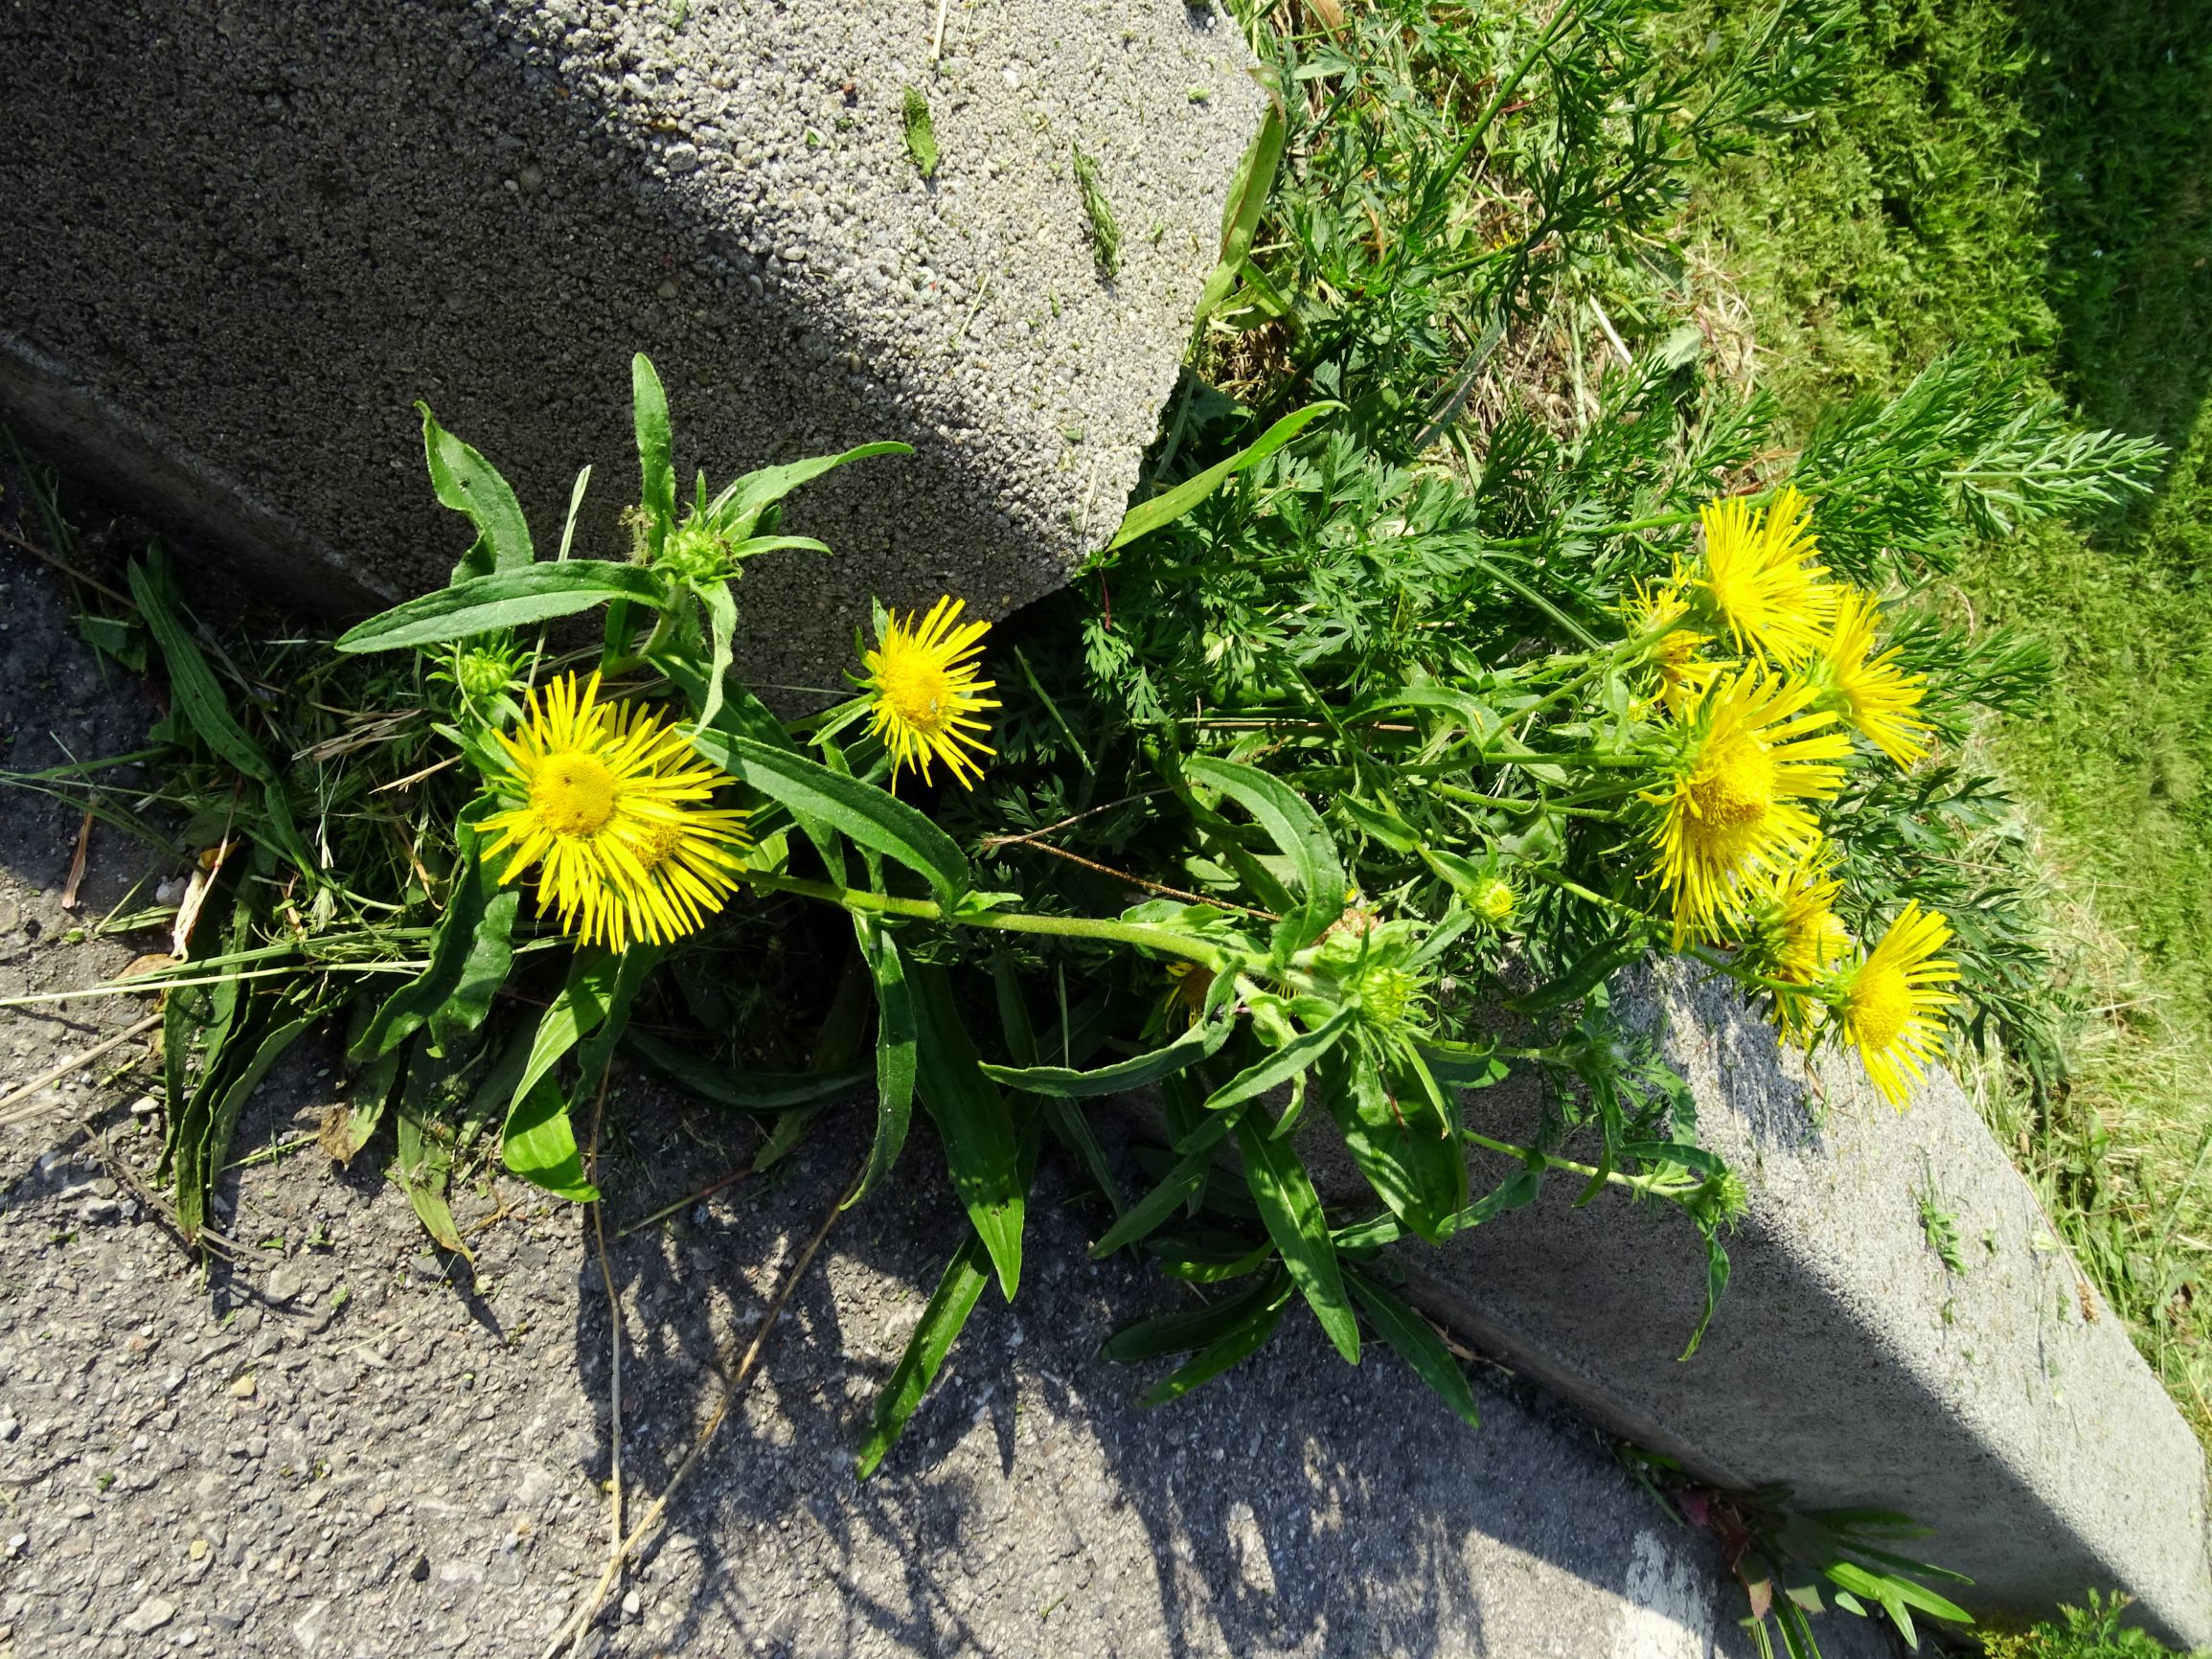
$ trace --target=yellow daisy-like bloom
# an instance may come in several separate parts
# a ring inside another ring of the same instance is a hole
[[[1835,608],[1836,591],[1814,559],[1816,546],[1811,527],[1811,503],[1791,487],[1783,486],[1763,512],[1742,496],[1713,500],[1700,509],[1705,542],[1701,558],[1689,570],[1677,565],[1673,583],[1688,600],[1695,616],[1727,631],[1741,652],[1786,665],[1801,663],[1815,651]]]
[[[1841,589],[1831,627],[1807,673],[1818,693],[1819,706],[1832,709],[1899,766],[1907,769],[1927,754],[1931,728],[1916,714],[1926,689],[1925,676],[1898,668],[1899,648],[1877,652],[1876,629],[1881,608],[1873,596],[1854,587]]]
[[[1644,798],[1664,808],[1651,838],[1659,858],[1652,873],[1670,892],[1676,949],[1693,934],[1711,939],[1742,909],[1743,883],[1762,874],[1775,875],[1812,856],[1820,843],[1820,830],[1805,802],[1832,799],[1840,791],[1851,742],[1831,713],[1810,708],[1812,691],[1764,668],[1743,669],[1715,683],[1685,718],[1670,785]]]
[[[536,866],[538,902],[558,915],[562,930],[586,945],[604,943],[618,952],[639,943],[664,943],[696,930],[737,890],[748,843],[745,812],[703,805],[732,779],[695,755],[683,732],[639,707],[612,707],[598,701],[599,675],[584,681],[565,674],[531,695],[527,716],[516,734],[498,733],[522,799],[483,821],[487,858],[511,853],[499,878],[506,885]]]
[[[1939,988],[1959,978],[1955,962],[1936,956],[1951,936],[1947,920],[1940,914],[1922,910],[1916,901],[1908,904],[1870,953],[1833,980],[1828,996],[1844,1039],[1856,1048],[1869,1075],[1885,1099],[1902,1110],[1911,1083],[1924,1078],[1926,1065],[1937,1057],[1942,1044],[1942,1011],[1959,999]]]
[[[1639,580],[1633,597],[1623,605],[1631,639],[1658,635],[1648,648],[1645,661],[1658,680],[1657,699],[1670,715],[1679,717],[1728,666],[1701,656],[1711,637],[1688,626],[1671,628],[1662,634],[1657,631],[1687,617],[1688,609],[1678,586],[1671,582],[1653,589]]]
[[[1850,933],[1832,908],[1841,885],[1817,862],[1806,861],[1753,884],[1748,897],[1745,944],[1748,965],[1767,978],[1790,986],[1811,988],[1852,949]],[[1801,1044],[1810,1036],[1819,1004],[1809,995],[1773,991],[1768,1015],[1783,1034]]]
[[[995,685],[976,677],[982,640],[990,625],[987,622],[958,623],[965,602],[946,596],[924,618],[891,619],[878,648],[863,654],[867,676],[859,682],[875,695],[870,728],[892,756],[894,780],[900,768],[919,770],[926,783],[933,758],[943,761],[956,782],[969,788],[982,774],[974,756],[994,753],[974,735],[989,730],[978,715],[1000,704],[980,694]]]

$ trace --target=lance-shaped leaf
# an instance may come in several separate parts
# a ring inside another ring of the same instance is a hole
[[[624,1044],[659,1074],[710,1103],[749,1113],[780,1113],[854,1098],[866,1086],[872,1074],[858,1066],[819,1073],[764,1073],[741,1071],[709,1062],[695,1054],[649,1034],[632,1030],[625,1034]]]
[[[574,559],[567,562],[525,565],[492,572],[417,598],[355,625],[334,643],[338,650],[358,653],[408,648],[462,639],[582,612],[605,602],[630,601],[659,607],[666,598],[662,579],[649,567],[612,561]]]
[[[1247,1111],[1239,1118],[1236,1134],[1248,1186],[1295,1285],[1306,1297],[1336,1349],[1348,1363],[1357,1364],[1360,1353],[1357,1320],[1346,1294],[1321,1202],[1293,1147],[1266,1132],[1265,1114]]]
[[[1434,1243],[1448,1234],[1467,1203],[1466,1158],[1459,1137],[1433,1086],[1418,1074],[1418,1062],[1402,1057],[1387,1075],[1364,1057],[1346,1049],[1333,1057],[1322,1076],[1324,1100],[1354,1161],[1372,1187],[1406,1229]]]
[[[532,1036],[530,1050],[508,1107],[502,1137],[502,1159],[513,1172],[562,1196],[587,1201],[596,1200],[598,1192],[585,1180],[566,1097],[551,1076],[554,1067],[586,1036],[599,1030],[607,1017],[621,981],[621,959],[606,950],[594,948],[578,952],[561,989],[542,1013]]]
[[[714,763],[789,808],[795,817],[832,829],[863,846],[899,861],[925,877],[944,902],[950,902],[972,884],[969,867],[956,843],[925,816],[883,790],[836,772],[794,751],[719,729],[693,732],[693,747]]]
[[[207,1197],[222,1169],[228,1148],[244,1105],[276,1062],[310,1023],[305,1018],[285,1022],[261,1037],[243,1067],[217,1090],[211,1089],[202,1129],[189,1158],[179,1156],[176,1193],[180,1228],[190,1239],[205,1222]]]
[[[878,442],[863,444],[837,455],[814,458],[758,470],[734,481],[710,506],[709,514],[718,523],[729,523],[748,530],[764,510],[804,485],[852,462],[878,456],[912,454],[912,445],[899,442]]]
[[[1184,1308],[1138,1320],[1116,1330],[1101,1347],[1101,1356],[1121,1363],[1140,1363],[1169,1354],[1191,1352],[1204,1349],[1245,1323],[1254,1313],[1278,1301],[1292,1287],[1287,1275],[1278,1268],[1233,1295],[1195,1308]]]
[[[439,919],[424,971],[387,998],[351,1047],[349,1058],[363,1063],[389,1053],[427,1022],[436,1047],[444,1050],[480,1025],[513,963],[512,929],[520,902],[519,890],[502,888],[482,858],[476,826],[490,807],[474,800],[457,816],[455,829],[458,867],[445,912]]]
[[[1345,874],[1332,837],[1314,809],[1284,782],[1257,768],[1198,754],[1184,762],[1191,780],[1222,792],[1247,809],[1289,860],[1305,901],[1298,916],[1286,919],[1290,948],[1298,948],[1319,937],[1342,913],[1348,892]]]
[[[450,580],[455,582],[532,562],[535,554],[527,523],[514,493],[499,472],[477,450],[442,428],[425,401],[415,404],[422,419],[426,463],[435,494],[443,505],[466,515],[478,531],[477,540],[459,557]]]
[[[1271,455],[1321,417],[1344,406],[1337,402],[1324,401],[1311,404],[1280,419],[1253,444],[1152,500],[1140,504],[1129,511],[1104,552],[1110,553],[1184,516],[1233,476]]]
[[[1026,1188],[1019,1167],[1013,1118],[1002,1096],[981,1070],[972,1044],[960,1018],[946,973],[935,965],[908,964],[905,976],[913,996],[917,1022],[919,1092],[942,1137],[951,1182],[990,1253],[1006,1297],[1013,1299],[1020,1275]]]
[[[1357,1017],[1357,1009],[1348,1006],[1337,1009],[1321,1026],[1302,1034],[1243,1070],[1204,1101],[1208,1112],[1218,1112],[1248,1102],[1291,1079],[1332,1051]]]
[[[989,1282],[989,1257],[980,1237],[970,1234],[946,1266],[895,1369],[877,1398],[871,1430],[856,1457],[855,1477],[864,1481],[875,1471],[915,1413],[939,1372],[946,1357]]]
[[[863,957],[868,966],[878,1003],[877,1079],[878,1110],[876,1129],[864,1176],[846,1207],[855,1204],[872,1192],[898,1160],[908,1131],[920,1059],[917,1015],[905,967],[891,932],[872,918],[855,916],[854,920]]]
[[[1277,1274],[1267,1281],[1270,1293],[1192,1358],[1140,1397],[1138,1404],[1149,1407],[1165,1404],[1183,1396],[1242,1361],[1262,1347],[1279,1325],[1294,1291],[1288,1279]]]
[[[1360,1272],[1347,1273],[1346,1283],[1380,1335],[1429,1386],[1460,1419],[1471,1427],[1480,1427],[1479,1411],[1463,1370],[1434,1329],[1412,1307]]]
[[[430,1054],[420,1041],[407,1054],[407,1074],[397,1107],[397,1170],[410,1203],[427,1232],[441,1247],[473,1261],[459,1233],[445,1196],[451,1154],[449,1146],[432,1130],[434,1106],[459,1068],[454,1061]]]
[[[658,556],[673,520],[675,494],[671,421],[664,387],[651,362],[640,352],[632,359],[633,422],[641,474],[641,504],[648,521],[648,557]]]
[[[1159,1049],[1088,1071],[1050,1066],[1005,1067],[985,1063],[983,1072],[1000,1083],[1027,1092],[1065,1099],[1081,1099],[1123,1093],[1154,1083],[1218,1053],[1236,1027],[1233,1019],[1201,1020],[1174,1041]]]

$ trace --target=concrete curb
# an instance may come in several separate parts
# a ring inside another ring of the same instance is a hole
[[[441,582],[468,534],[428,493],[412,403],[419,398],[508,474],[540,540],[557,535],[579,465],[595,464],[575,551],[620,558],[628,546],[616,511],[634,498],[628,355],[650,352],[669,386],[684,482],[895,438],[917,451],[839,473],[792,499],[788,528],[828,541],[838,557],[764,559],[743,582],[741,648],[750,679],[787,692],[836,688],[872,596],[903,607],[953,591],[992,616],[1049,592],[1114,528],[1177,375],[1232,175],[1266,102],[1227,16],[1164,0],[1010,0],[984,14],[955,7],[936,57],[931,6],[615,7],[574,0],[442,0],[349,8],[341,24],[322,3],[133,0],[94,8],[32,1],[0,23],[0,405],[38,443],[99,473],[116,494],[234,550],[258,583],[327,612]],[[1100,262],[1071,148],[1094,160],[1121,231],[1118,267]],[[906,90],[925,89],[940,162],[924,180],[904,136]]]
[[[1881,1102],[1856,1063],[1825,1060],[1814,1077],[1745,1011],[1731,986],[1699,984],[1678,964],[1624,984],[1621,1000],[1696,1093],[1699,1142],[1725,1157],[1749,1185],[1750,1213],[1727,1242],[1734,1274],[1711,1331],[1692,1360],[1676,1362],[1703,1300],[1703,1251],[1677,1216],[1635,1212],[1609,1198],[1575,1210],[1576,1183],[1552,1181],[1539,1203],[1405,1259],[1415,1295],[1438,1319],[1633,1438],[1717,1482],[1739,1487],[1787,1484],[1805,1508],[1873,1506],[1901,1509],[1933,1529],[1926,1554],[1975,1580],[1954,1597],[1978,1612],[2041,1614],[2090,1586],[2128,1590],[2144,1624],[2170,1642],[2212,1646],[2212,1567],[2204,1460],[2196,1440],[1954,1081],[1939,1071],[1903,1114]],[[1504,1089],[1471,1098],[1472,1115],[1502,1133],[1527,1128],[1535,1102]],[[1922,1193],[1954,1218],[1965,1272],[1948,1269],[1921,1222]]]

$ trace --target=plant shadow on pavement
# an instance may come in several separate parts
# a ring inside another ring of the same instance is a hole
[[[1660,1521],[1587,1430],[1549,1402],[1481,1384],[1484,1428],[1462,1426],[1385,1352],[1347,1372],[1313,1329],[1287,1336],[1276,1364],[1244,1368],[1200,1397],[1149,1412],[1133,1402],[1148,1376],[1100,1357],[1098,1344],[1127,1319],[1170,1306],[1176,1289],[1127,1259],[1091,1264],[1085,1248],[1106,1211],[1048,1168],[1030,1211],[1024,1286],[1011,1308],[992,1286],[918,1418],[873,1479],[855,1487],[852,1464],[874,1397],[962,1223],[925,1146],[915,1146],[893,1187],[840,1220],[787,1311],[747,1404],[731,1418],[642,1569],[672,1549],[697,1557],[685,1613],[660,1639],[673,1649],[728,1625],[787,1651],[998,1652],[1050,1641],[1057,1651],[1093,1652],[1079,1621],[1102,1606],[1111,1636],[1096,1651],[1398,1653],[1510,1650],[1516,1631],[1487,1627],[1493,1572],[1578,1578],[1634,1601]],[[609,1241],[608,1266],[629,1310],[624,1359],[623,1464],[631,1521],[681,1461],[720,1386],[716,1366],[864,1150],[855,1119],[825,1123],[803,1151],[657,1227]],[[605,1169],[610,1221],[655,1211],[739,1165],[690,1108],[631,1088],[620,1100],[631,1145]],[[576,1357],[597,1402],[594,1478],[606,1476],[606,1306],[593,1270],[581,1298]],[[821,1530],[814,1549],[833,1599],[817,1602],[778,1538],[787,1525]],[[1686,1537],[1671,1547],[1717,1581],[1715,1567]]]

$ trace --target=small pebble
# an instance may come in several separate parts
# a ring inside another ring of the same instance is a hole
[[[239,1377],[231,1384],[229,1392],[235,1397],[241,1399],[253,1398],[256,1393],[257,1385],[254,1376],[249,1374]]]

